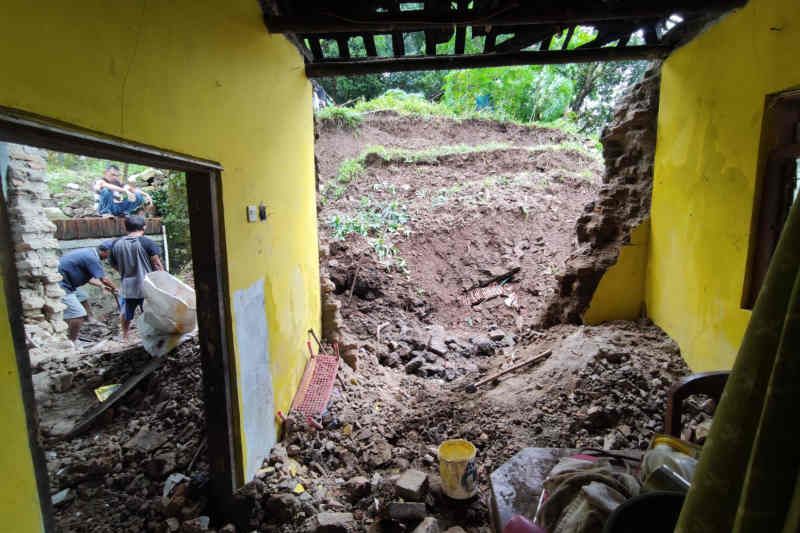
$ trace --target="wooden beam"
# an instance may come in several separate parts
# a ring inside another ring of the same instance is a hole
[[[711,0],[704,2],[687,0],[673,1],[661,1],[642,6],[630,6],[613,9],[600,7],[587,9],[577,5],[562,5],[549,7],[541,6],[477,14],[470,12],[423,13],[408,11],[376,15],[364,13],[363,15],[328,12],[297,16],[269,14],[265,16],[267,26],[270,33],[333,33],[413,31],[449,28],[456,26],[489,25],[493,27],[544,24],[590,24],[594,22],[660,18],[679,12],[689,16],[696,14],[721,13],[745,4],[747,0]]]
[[[459,55],[464,53],[465,49],[466,28],[462,26],[456,28],[454,52]]]
[[[324,62],[306,64],[306,73],[309,78],[325,77],[343,75],[359,75],[382,72],[457,69],[537,64],[578,63],[600,61],[644,60],[665,58],[672,48],[660,46],[636,46],[634,47],[615,47],[588,49],[545,51],[528,51],[500,54],[449,56],[429,56],[394,58],[366,59],[350,61],[328,60]]]
[[[392,32],[392,43],[393,53],[394,57],[401,57],[405,56],[404,37],[403,33],[397,32]]]
[[[375,36],[372,34],[364,34],[362,37],[368,57],[374,57],[378,56],[375,41]]]

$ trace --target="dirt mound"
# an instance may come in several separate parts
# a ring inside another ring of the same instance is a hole
[[[349,332],[361,343],[377,337],[379,328],[384,339],[393,339],[384,361],[391,366],[402,365],[412,372],[452,379],[472,367],[457,356],[461,351],[474,351],[489,333],[505,339],[507,346],[542,313],[544,297],[556,293],[556,273],[573,250],[573,228],[586,203],[595,198],[601,171],[599,155],[584,143],[557,130],[480,121],[412,118],[385,113],[369,116],[359,130],[342,130],[324,124],[316,147],[323,179],[319,216],[323,245],[322,271],[333,282],[344,322]],[[445,364],[419,340],[433,326],[445,329],[443,336],[451,341]],[[336,164],[360,164],[344,183]],[[360,158],[347,160],[348,154],[360,154]],[[418,362],[428,354],[425,365]],[[475,294],[485,289],[492,294]]]
[[[325,429],[317,430],[297,425],[251,484],[241,492],[241,501],[249,516],[248,527],[266,531],[299,531],[320,512],[351,512],[361,531],[382,523],[375,531],[399,531],[396,521],[384,517],[397,498],[394,488],[398,474],[411,467],[427,473],[430,487],[423,511],[438,518],[441,526],[484,527],[488,522],[488,475],[523,446],[602,447],[609,449],[644,449],[655,432],[661,430],[666,390],[687,371],[675,344],[651,323],[618,323],[596,327],[556,326],[509,356],[472,356],[476,370],[471,375],[449,385],[389,370],[379,362],[380,352],[366,351],[358,374],[343,366],[343,379],[336,387],[330,408],[321,421]],[[436,463],[436,447],[447,438],[467,438],[477,446],[481,498],[465,506],[453,506],[442,498]],[[463,386],[486,374],[546,351],[553,353],[545,362],[508,376],[495,386],[489,385],[470,395]],[[305,492],[299,495],[291,491],[300,482]]]

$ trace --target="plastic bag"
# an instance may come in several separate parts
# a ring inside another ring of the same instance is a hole
[[[197,327],[196,316],[196,302],[195,293],[193,289],[165,271],[156,271],[148,274],[145,278],[143,288],[145,300],[144,311],[137,321],[137,325],[143,346],[147,352],[156,357],[161,357],[186,340]]]

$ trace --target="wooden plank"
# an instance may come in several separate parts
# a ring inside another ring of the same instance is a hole
[[[166,356],[153,359],[149,362],[139,371],[128,379],[105,401],[97,404],[89,409],[69,432],[57,440],[68,440],[77,436],[85,432],[92,427],[98,417],[114,406],[117,402],[123,398],[148,376],[163,365],[166,360]],[[134,350],[138,351],[143,349],[137,346]]]
[[[378,55],[376,50],[375,37],[373,34],[364,34],[362,37],[368,57],[375,57]]]
[[[197,315],[203,377],[204,400],[207,424],[208,453],[211,473],[211,505],[223,518],[231,513],[231,499],[236,488],[244,483],[238,402],[234,364],[231,355],[233,351],[229,334],[232,330],[229,297],[221,184],[219,172],[187,174],[187,192],[189,209],[191,241],[197,303]]]
[[[187,171],[194,170],[223,169],[218,163],[160,149],[155,147],[129,141],[124,139],[27,112],[0,106],[0,141],[5,141],[47,148],[52,150],[105,159],[139,164],[153,167]]]
[[[346,59],[351,57],[350,53],[349,44],[349,36],[337,36],[336,39],[339,55],[340,58],[344,58]]]
[[[53,220],[56,227],[56,240],[73,240],[123,236],[127,233],[124,226],[124,219],[120,217],[85,217],[85,218]],[[162,218],[148,218],[146,221],[145,234],[162,234]]]
[[[359,75],[382,72],[455,69],[536,64],[582,63],[580,62],[660,59],[666,57],[672,49],[664,46],[637,46],[633,47],[612,47],[608,48],[540,51],[523,51],[501,54],[448,56],[365,59],[351,61],[331,60],[306,65],[306,73],[309,78],[344,75]]]
[[[589,24],[605,21],[612,21],[663,18],[680,11],[688,18],[696,14],[721,13],[745,4],[747,0],[711,0],[703,3],[689,0],[671,1],[660,0],[641,5],[630,5],[613,8],[604,6],[598,2],[596,7],[587,8],[584,2],[576,1],[545,6],[539,5],[518,7],[511,9],[507,6],[484,13],[446,11],[425,13],[410,11],[383,14],[338,12],[332,10],[326,13],[310,12],[306,15],[280,15],[268,17],[266,24],[270,33],[356,33],[365,32],[422,31],[426,29],[441,29],[474,25],[495,27],[546,24]]]

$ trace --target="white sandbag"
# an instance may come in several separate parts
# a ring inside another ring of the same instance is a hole
[[[178,334],[190,332],[196,328],[196,300],[193,288],[185,284],[165,271],[153,271],[146,276],[143,285],[145,300],[143,317],[145,322],[158,332],[164,334]]]
[[[188,339],[196,328],[196,304],[195,293],[193,289],[165,271],[155,271],[146,276],[143,284],[145,300],[144,311],[136,321],[143,348],[154,357],[163,356]]]

